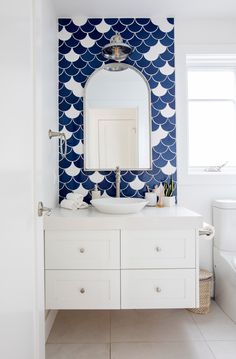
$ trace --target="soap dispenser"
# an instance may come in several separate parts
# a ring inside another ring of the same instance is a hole
[[[99,191],[98,186],[96,183],[94,189],[92,192],[92,199],[97,199],[101,197],[101,191]]]

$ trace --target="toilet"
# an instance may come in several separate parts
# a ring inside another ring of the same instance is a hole
[[[217,303],[228,316],[236,323],[236,199],[234,200],[215,200],[213,203],[213,222],[215,229],[214,252],[215,289],[215,299]]]

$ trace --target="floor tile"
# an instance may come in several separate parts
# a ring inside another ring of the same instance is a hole
[[[99,359],[109,359],[110,353],[110,345],[106,344],[46,344],[46,359],[90,359],[94,358]]]
[[[197,342],[192,341],[188,342],[170,342],[148,343],[116,343],[112,344],[111,349],[111,359],[214,359],[213,355],[208,347],[205,342]]]
[[[236,326],[225,313],[221,310],[217,304],[213,301],[211,305],[211,311],[206,315],[191,314],[194,319],[205,339],[214,341],[215,340],[236,340]]]
[[[111,311],[111,342],[146,342],[169,341],[175,341],[204,340],[199,330],[190,313],[185,310],[128,310],[124,311]]]
[[[216,359],[235,359],[236,357],[236,341],[212,341],[208,342],[208,345],[212,351]]]
[[[50,343],[66,344],[71,343],[110,343],[110,315],[109,311],[81,311],[65,310],[58,313],[56,320],[50,334],[47,342]]]

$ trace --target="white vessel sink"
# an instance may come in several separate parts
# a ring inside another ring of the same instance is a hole
[[[91,203],[99,212],[111,214],[127,214],[136,213],[142,210],[148,203],[146,200],[137,198],[116,198],[110,197],[108,198],[102,198],[91,200]]]

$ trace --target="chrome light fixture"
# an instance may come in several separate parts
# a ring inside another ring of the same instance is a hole
[[[110,43],[103,48],[102,52],[105,58],[111,60],[117,61],[118,62],[124,61],[132,51],[132,49],[129,45],[124,43],[122,38],[120,34],[116,33],[111,39]]]

